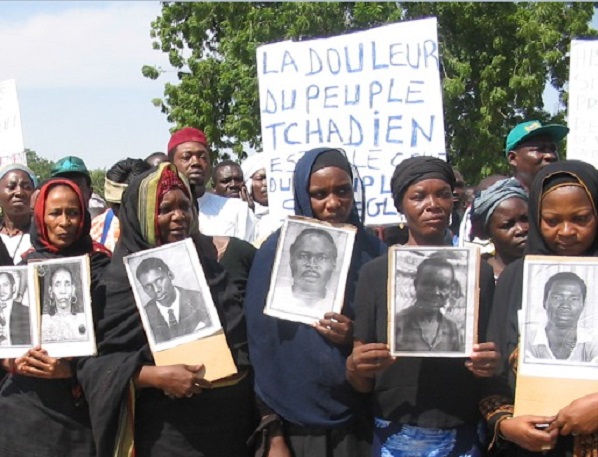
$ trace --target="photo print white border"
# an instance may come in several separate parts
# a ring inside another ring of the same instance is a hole
[[[283,223],[277,248],[264,313],[272,317],[311,325],[323,318],[326,312],[332,312],[341,313],[344,301],[345,288],[355,242],[356,228],[348,224],[332,224],[301,216],[289,216]],[[312,307],[306,304],[298,303],[300,300],[292,296],[293,278],[290,265],[290,247],[299,235],[306,229],[315,229],[327,232],[334,241],[337,252],[336,266],[329,279],[329,284],[331,283],[336,286],[328,291],[323,299],[318,301],[317,306]]]
[[[17,303],[26,308],[26,315],[28,316],[29,344],[18,344],[12,343],[9,345],[0,345],[0,358],[15,358],[24,355],[34,344],[36,340],[37,326],[37,321],[35,301],[31,301],[29,289],[28,270],[28,266],[5,266],[0,268],[0,273],[6,273],[12,275],[15,282],[15,289],[12,296],[13,304],[13,311],[19,290],[23,290],[21,301]],[[10,332],[11,317],[10,313],[4,312],[5,326],[3,331],[5,335]],[[22,289],[22,281],[25,285],[25,289]],[[35,305],[30,306],[31,302]]]
[[[159,352],[210,336],[222,329],[221,323],[194,244],[191,238],[186,239],[129,255],[123,259],[129,280],[148,341],[152,352]],[[193,332],[160,342],[156,341],[145,307],[149,300],[136,276],[137,267],[144,259],[155,257],[162,259],[173,274],[175,287],[185,286],[189,289],[200,293],[211,324],[197,329]]]
[[[388,305],[388,342],[392,356],[431,357],[469,357],[477,340],[477,324],[479,289],[479,251],[477,247],[428,247],[406,246],[392,246],[389,250]],[[444,317],[454,322],[458,326],[461,350],[457,351],[410,351],[397,349],[396,332],[398,323],[396,318],[398,313],[412,306],[415,302],[415,295],[414,282],[417,269],[422,261],[432,257],[446,259],[453,267],[457,283],[459,296],[453,298],[455,302],[443,307],[440,311]]]
[[[91,281],[89,255],[61,258],[30,262],[28,266],[29,280],[30,302],[36,304],[36,340],[34,345],[40,344],[52,357],[73,357],[92,356],[97,354],[90,289]],[[80,281],[77,287],[77,302],[82,310],[82,314],[79,327],[84,328],[85,338],[79,341],[53,341],[43,342],[42,336],[44,300],[49,292],[47,283],[40,278],[52,273],[57,267],[63,265],[72,273],[76,271]]]
[[[539,331],[543,331],[546,323],[546,313],[544,307],[544,289],[549,278],[560,272],[572,272],[585,282],[586,288],[586,297],[585,304],[578,321],[577,329],[590,338],[588,344],[593,345],[598,352],[598,336],[596,330],[598,326],[598,259],[589,257],[533,256],[527,256],[524,262],[524,268],[522,306],[518,316],[520,335],[520,345],[518,367],[519,373],[526,376],[588,380],[598,380],[598,358],[586,361],[574,361],[549,358],[534,358],[528,349],[535,334]]]

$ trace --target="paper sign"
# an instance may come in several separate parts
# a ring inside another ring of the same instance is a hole
[[[598,168],[598,40],[572,40],[571,45],[568,114],[567,124],[570,129],[567,139],[567,159],[574,159],[583,160]]]
[[[26,157],[22,132],[20,114],[15,80],[8,80],[4,81],[0,81],[0,167],[12,163],[19,163],[26,164]]]
[[[322,146],[342,148],[356,168],[365,188],[365,196],[359,204],[364,206],[365,222],[369,225],[391,224],[400,221],[391,197],[390,180],[395,166],[406,158],[418,155],[429,155],[446,159],[436,17],[422,20],[392,24],[356,33],[316,40],[297,42],[286,41],[258,47],[257,54],[263,148],[269,159],[267,169],[270,211],[279,215],[293,214],[292,175],[296,162],[305,151]]]

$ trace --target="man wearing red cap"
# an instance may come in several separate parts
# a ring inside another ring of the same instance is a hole
[[[205,134],[200,130],[190,127],[185,127],[172,135],[168,144],[168,157],[181,173],[186,176],[195,195],[198,199],[200,231],[206,235],[219,236],[232,236],[252,242],[254,233],[255,217],[245,202],[239,199],[233,199],[222,197],[206,191],[206,186],[211,173],[211,163],[207,139]]]

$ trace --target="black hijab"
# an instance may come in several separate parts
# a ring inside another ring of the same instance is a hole
[[[158,195],[160,184],[168,174],[176,173],[188,185],[172,164],[164,163],[134,178],[124,193],[119,215],[121,232],[112,261],[101,284],[104,295],[103,305],[98,317],[98,357],[87,360],[79,366],[79,377],[90,405],[91,422],[98,455],[113,455],[119,429],[120,414],[126,407],[130,381],[142,365],[154,365],[153,359],[125,270],[123,259],[127,255],[155,247],[154,243],[148,241],[148,233],[152,232],[159,204]],[[230,285],[225,271],[213,258],[204,256],[204,252],[213,252],[212,244],[197,232],[192,237],[195,245],[232,354],[238,368],[242,370],[249,365],[246,344],[246,333],[241,300],[234,286]]]
[[[304,426],[334,428],[348,423],[361,413],[362,399],[347,383],[345,375],[345,361],[352,348],[331,343],[309,326],[305,324],[276,319],[263,313],[269,287],[280,231],[279,229],[267,239],[256,254],[247,285],[245,303],[252,361],[255,371],[255,391],[268,406],[290,422]],[[309,192],[310,177],[316,171],[324,167],[333,166],[343,169],[353,178],[348,160],[340,150],[328,148],[317,148],[306,152],[297,163],[294,172],[294,192],[295,214],[314,218]],[[385,253],[386,248],[381,241],[367,233],[358,216],[357,209],[354,205],[346,223],[354,225],[357,230],[345,293],[345,301],[342,313],[354,319],[354,294],[360,267],[368,261]]]
[[[528,205],[529,217],[529,227],[526,250],[526,254],[539,255],[557,255],[549,249],[541,233],[540,222],[541,201],[544,195],[551,190],[558,186],[572,184],[581,186],[586,192],[596,212],[596,200],[598,196],[598,172],[594,167],[587,163],[575,160],[553,162],[542,169],[536,176],[531,186]],[[499,278],[496,289],[488,336],[488,340],[496,343],[504,359],[504,370],[509,376],[509,384],[514,387],[515,383],[514,373],[510,369],[509,356],[514,355],[514,351],[518,345],[519,335],[517,314],[522,305],[523,275],[524,259],[518,259],[507,266]],[[598,235],[586,253],[585,256],[598,256]]]

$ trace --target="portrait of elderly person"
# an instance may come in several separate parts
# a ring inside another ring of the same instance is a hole
[[[337,249],[332,236],[324,230],[312,228],[308,228],[301,232],[290,247],[290,266],[293,279],[293,284],[291,290],[291,296],[296,300],[291,306],[306,306],[310,308],[321,308],[323,313],[329,310],[329,301],[325,300],[328,292],[329,281],[336,267]]]
[[[211,325],[210,320],[201,295],[199,292],[178,287],[173,284],[174,275],[166,263],[160,258],[150,257],[143,260],[136,269],[136,276],[145,293],[150,297],[150,301],[145,304],[145,310],[156,342],[158,343],[191,333],[198,329]]]
[[[472,233],[481,240],[490,240],[494,247],[494,253],[484,255],[485,260],[492,266],[495,278],[498,278],[507,265],[523,256],[526,244],[529,224],[528,219],[528,195],[516,179],[512,178],[498,181],[486,189],[479,192],[474,199],[471,211]]]
[[[397,351],[430,352],[451,352],[464,350],[464,343],[460,337],[459,329],[456,323],[443,315],[441,311],[448,303],[456,281],[455,272],[451,263],[444,259],[431,257],[423,260],[419,265],[417,269],[414,282],[415,296],[415,304],[401,311],[396,315],[395,338],[395,347]]]
[[[42,343],[64,341],[79,341],[86,340],[89,336],[85,321],[85,316],[83,312],[82,295],[81,291],[77,294],[77,284],[69,267],[65,266],[59,266],[52,271],[47,289],[47,306],[41,320],[41,329]]]
[[[586,283],[576,274],[572,272],[559,272],[549,278],[545,285],[543,305],[546,315],[546,322],[543,328],[532,330],[527,339],[526,356],[535,359],[562,360],[578,362],[590,362],[598,359],[598,347],[590,334],[582,327],[578,326],[580,317],[585,307],[587,290]]]

